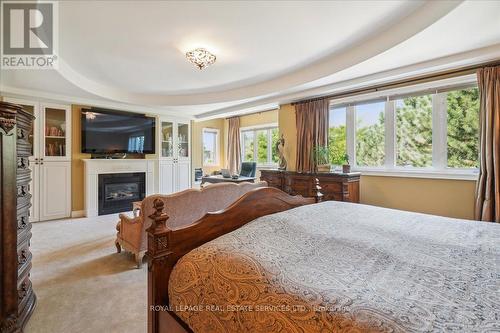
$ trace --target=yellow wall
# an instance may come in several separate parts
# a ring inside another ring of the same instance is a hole
[[[287,162],[287,170],[292,171],[296,170],[296,147],[297,138],[296,125],[295,108],[291,104],[281,105],[279,112],[278,121],[279,125],[280,137],[283,135],[285,142],[284,152],[285,158]]]
[[[72,150],[72,182],[71,186],[72,192],[72,211],[81,211],[85,209],[84,204],[84,164],[82,159],[90,158],[91,154],[85,154],[81,153],[81,129],[80,112],[82,108],[88,108],[88,106],[72,105]]]
[[[473,219],[475,181],[461,180],[431,179],[377,176],[362,176],[360,183],[360,203],[398,209],[466,219]],[[281,106],[279,113],[279,128],[285,139],[285,154],[288,164],[288,170],[296,171],[296,142],[297,138],[295,116],[295,110],[291,104]]]
[[[192,122],[192,164],[193,168],[203,168],[203,174],[209,174],[220,169],[225,167],[225,153],[224,118],[210,120],[197,122]],[[202,132],[203,128],[210,128],[219,130],[219,157],[218,155],[219,164],[216,166],[203,166],[203,162],[202,141]]]
[[[267,111],[263,112],[240,116],[240,128],[249,127],[263,125],[265,124],[278,123],[278,110]]]
[[[465,180],[431,179],[397,177],[375,176],[362,176],[360,183],[360,199],[361,203],[385,207],[458,218],[470,219],[474,219],[474,205],[475,181]]]

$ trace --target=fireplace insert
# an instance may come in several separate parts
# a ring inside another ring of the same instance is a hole
[[[145,196],[145,173],[127,173],[105,174],[100,174],[98,177],[99,186],[98,201],[98,214],[102,215],[130,211],[132,210],[132,203],[135,201],[141,201]]]

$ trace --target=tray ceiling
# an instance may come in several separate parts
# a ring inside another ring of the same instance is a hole
[[[278,103],[303,90],[317,88],[403,67],[483,49],[495,55],[500,45],[500,1],[303,1],[249,2],[179,1],[69,1],[59,3],[59,48],[61,63],[59,71],[25,71],[2,70],[2,90],[8,92],[31,91],[55,95],[63,95],[88,100],[144,106],[172,113],[181,113],[188,116],[223,113],[239,106],[256,107],[260,104]],[[218,56],[216,63],[201,71],[185,59],[185,52],[203,46]],[[478,61],[477,57],[470,56],[468,61]]]

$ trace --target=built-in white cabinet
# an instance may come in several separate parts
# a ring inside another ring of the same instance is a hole
[[[159,193],[164,194],[168,194],[184,190],[191,187],[191,130],[189,121],[182,121],[164,118],[160,118],[158,122],[159,158],[158,178],[159,180]]]
[[[60,218],[69,217],[71,213],[71,187],[67,185],[71,183],[71,169],[70,162],[42,162],[40,165],[39,207],[40,211],[40,220],[48,220]]]
[[[71,213],[71,109],[69,105],[65,105],[46,103],[21,99],[4,98],[8,102],[22,105],[24,110],[34,115],[35,119],[29,138],[32,145],[32,153],[29,159],[32,172],[32,181],[30,185],[30,191],[32,195],[32,205],[30,209],[30,221],[34,222],[53,219],[69,217]]]

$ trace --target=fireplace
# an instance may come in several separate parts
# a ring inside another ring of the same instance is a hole
[[[135,201],[141,201],[145,196],[145,172],[138,172],[136,173],[124,173],[102,174],[98,174],[98,215],[102,215],[130,211],[132,210],[132,203]]]

